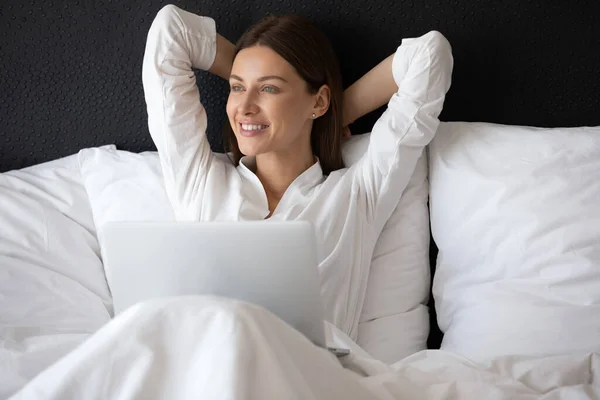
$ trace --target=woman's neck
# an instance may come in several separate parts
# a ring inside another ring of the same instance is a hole
[[[316,162],[316,158],[311,151],[293,151],[286,154],[273,152],[262,154],[256,156],[256,169],[255,173],[261,182],[266,193],[269,203],[269,208],[272,213],[287,189],[293,181]]]

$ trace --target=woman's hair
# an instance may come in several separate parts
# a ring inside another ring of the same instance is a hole
[[[306,19],[299,16],[292,15],[288,16],[268,16],[264,18],[245,32],[236,45],[234,57],[242,50],[257,45],[269,47],[292,65],[305,82],[310,93],[315,94],[322,85],[328,85],[331,94],[329,108],[325,114],[314,120],[311,135],[311,143],[313,154],[319,158],[323,172],[326,176],[331,172],[344,167],[341,149],[341,142],[343,134],[342,106],[343,92],[341,74],[338,60],[328,39],[319,29]],[[224,143],[227,151],[233,152],[234,164],[238,165],[242,155],[230,124],[226,122],[224,136]]]

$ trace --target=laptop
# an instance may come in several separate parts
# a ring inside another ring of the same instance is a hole
[[[108,284],[112,294],[115,316],[136,303],[152,298],[188,295],[217,295],[240,300],[258,305],[270,311],[302,333],[317,346],[326,347],[315,235],[313,225],[304,221],[259,221],[233,222],[112,222],[105,225],[102,231],[102,254]],[[339,356],[349,353],[344,349],[329,349]]]

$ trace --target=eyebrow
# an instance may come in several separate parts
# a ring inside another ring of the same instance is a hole
[[[275,79],[276,80],[280,80],[284,82],[288,83],[288,81],[282,77],[274,75],[267,75],[269,76],[264,76],[260,78],[257,79],[258,82],[262,82],[267,80],[271,80]],[[239,81],[241,82],[245,81],[242,78],[236,75],[232,74],[231,76],[230,74],[230,79],[234,79]]]

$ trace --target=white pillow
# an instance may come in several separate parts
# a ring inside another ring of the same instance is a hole
[[[427,157],[425,151],[417,162],[412,176],[398,204],[385,225],[374,248],[367,285],[367,289],[359,324],[357,344],[375,358],[388,363],[393,363],[426,348],[429,331],[429,310],[427,305],[430,288],[430,266],[429,259],[430,239],[428,199]],[[348,166],[355,163],[367,149],[369,134],[352,136],[343,148],[344,160]]]
[[[109,320],[110,296],[105,279],[89,202],[81,180],[77,155],[23,169],[0,174],[0,298],[0,394],[0,398],[5,398],[49,365],[72,349]]]
[[[484,361],[507,355],[549,355],[600,351],[600,178],[600,127],[549,129],[474,123],[442,123],[429,149],[431,222],[433,237],[439,249],[433,291],[440,328],[445,332],[442,349],[453,351],[477,361]]]
[[[429,290],[429,224],[427,208],[427,163],[424,155],[418,162],[415,175],[409,184],[398,207],[385,227],[375,248],[364,306],[359,325],[358,343],[375,358],[392,363],[426,347],[429,324],[427,302]],[[112,149],[91,148],[80,151],[80,163],[86,189],[90,198],[95,222],[99,230],[107,221],[156,220],[174,220],[174,215],[165,191],[157,152],[134,153]],[[370,134],[354,136],[346,141],[343,148],[345,162],[349,165],[357,161],[367,149]]]
[[[157,152],[146,152],[138,154],[119,150],[113,148],[92,148],[84,149],[79,152],[79,161],[85,187],[88,194],[96,227],[100,231],[105,223],[112,221],[159,221],[174,220],[174,214],[165,190]]]

